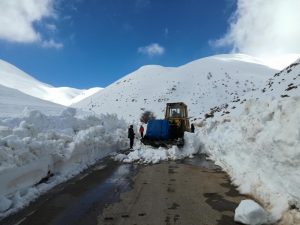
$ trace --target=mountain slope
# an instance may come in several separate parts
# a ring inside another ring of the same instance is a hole
[[[10,88],[0,85],[0,117],[17,117],[23,114],[24,109],[33,110],[38,110],[48,115],[57,115],[61,113],[61,111],[65,109],[67,107],[50,102],[39,99],[28,95],[14,89]]]
[[[300,90],[300,59],[299,59],[286,68],[278,73],[277,73],[271,78],[267,81],[266,85],[262,90],[263,93],[270,98],[277,98],[281,97],[282,98],[286,97],[299,96]]]
[[[221,55],[204,58],[176,68],[157,66],[145,66],[117,81],[103,90],[73,105],[73,106],[99,113],[116,113],[129,121],[137,121],[144,110],[152,110],[158,118],[162,118],[166,102],[176,102],[183,101],[189,106],[189,116],[195,117],[205,113],[211,107],[229,102],[238,96],[241,96],[248,92],[261,88],[261,84],[272,75],[278,71],[266,66],[257,59],[246,55],[238,54],[231,54],[229,55]]]
[[[274,74],[266,79],[262,84],[260,88],[248,92],[242,96],[236,96],[233,100],[229,101],[222,105],[216,105],[212,108],[207,111],[206,114],[207,115],[214,117],[217,119],[227,114],[232,114],[238,116],[244,109],[244,105],[250,100],[258,102],[263,102],[267,104],[274,100],[279,100],[283,98],[296,97],[300,95],[300,59],[299,59],[281,71]],[[204,119],[202,118],[198,118],[199,120]]]
[[[7,87],[17,89],[17,90],[32,96],[45,100],[57,103],[63,105],[69,105],[83,98],[95,93],[102,88],[94,88],[86,90],[82,90],[73,88],[65,87],[60,87],[56,88],[47,84],[41,82],[32,77],[16,67],[0,59],[0,84]]]

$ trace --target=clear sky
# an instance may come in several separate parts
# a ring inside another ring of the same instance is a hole
[[[244,0],[71,0],[0,0],[0,9],[2,14],[0,18],[0,58],[18,67],[43,82],[56,86],[69,86],[79,88],[87,88],[96,86],[105,87],[125,75],[146,64],[159,64],[165,66],[178,66],[199,58],[206,56],[234,51],[256,54],[255,50],[268,47],[272,32],[278,37],[278,23],[264,35],[259,29],[266,27],[270,28],[276,19],[284,18],[283,31],[284,36],[278,40],[272,39],[275,44],[277,40],[281,46],[283,38],[292,38],[287,35],[293,31],[295,43],[299,43],[300,26],[297,21],[300,0],[286,0],[286,12],[278,16],[284,3],[280,0],[267,1],[259,0],[248,1]],[[295,46],[288,46],[286,51],[291,52]],[[274,14],[274,18],[269,14],[270,8]],[[291,21],[286,21],[289,16],[293,16]],[[300,47],[293,52],[300,53]],[[229,20],[234,15],[236,20]],[[275,49],[273,45],[268,49]],[[256,36],[252,37],[254,31]]]

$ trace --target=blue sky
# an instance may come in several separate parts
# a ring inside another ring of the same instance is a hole
[[[14,12],[24,12],[25,8],[30,16],[23,18],[26,23],[19,22],[6,28],[0,28],[0,58],[15,65],[43,82],[56,86],[69,86],[79,88],[87,88],[96,86],[105,87],[125,75],[146,64],[159,64],[165,66],[178,66],[199,58],[220,53],[231,52],[233,43],[223,45],[223,48],[216,48],[211,45],[210,41],[222,38],[229,29],[229,19],[237,7],[237,2],[233,0],[101,0],[42,0],[45,4],[32,7],[0,3],[0,7],[6,7],[7,17],[11,16],[10,10]],[[225,43],[229,38],[225,36]],[[36,0],[29,0],[36,3]],[[0,20],[0,25],[4,22]]]
[[[0,40],[0,58],[11,63],[40,80],[55,86],[70,86],[78,88],[87,88],[97,86],[105,87],[128,73],[133,71],[146,64],[158,64],[166,66],[178,66],[199,58],[217,53],[209,44],[209,40],[219,38],[227,29],[227,21],[234,8],[232,1],[224,0],[122,0],[92,0],[68,1],[64,0],[54,4],[55,16],[44,17],[40,22],[34,22],[32,27],[45,39],[50,38],[64,47],[44,47],[39,43],[33,42],[28,43]],[[143,47],[148,46],[154,43],[158,44],[164,51],[148,55],[146,50],[142,51]]]

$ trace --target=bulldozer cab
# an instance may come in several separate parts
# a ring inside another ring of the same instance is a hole
[[[167,103],[166,110],[165,119],[178,118],[187,118],[187,107],[184,103],[180,102],[181,103]]]
[[[179,130],[180,135],[184,135],[182,134],[186,131],[190,131],[190,126],[188,116],[187,105],[182,102],[177,102],[179,103],[167,103],[165,115],[165,119],[169,121],[170,125],[178,127],[177,128],[177,130]]]

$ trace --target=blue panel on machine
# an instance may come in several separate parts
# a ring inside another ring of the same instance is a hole
[[[147,138],[154,139],[163,140],[167,140],[169,137],[169,122],[166,120],[149,120],[147,125],[147,129],[146,134]]]

